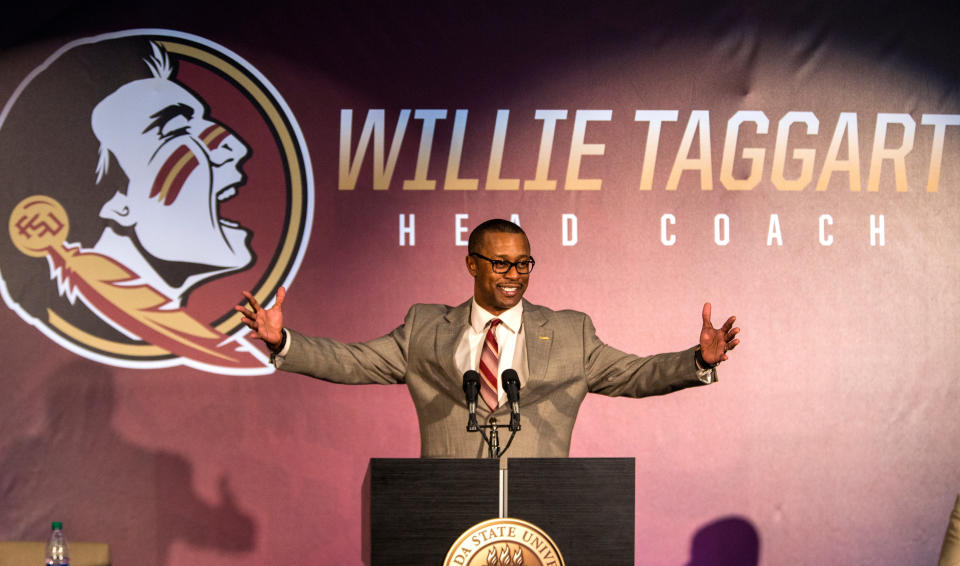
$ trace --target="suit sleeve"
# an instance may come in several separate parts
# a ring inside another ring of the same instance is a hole
[[[327,338],[309,337],[287,328],[291,341],[289,350],[285,356],[276,358],[275,364],[278,369],[302,374],[331,382],[347,384],[396,384],[405,382],[410,331],[415,323],[417,309],[415,305],[408,311],[403,324],[385,336],[367,342],[346,344]]]
[[[960,494],[958,494],[955,505],[951,514],[944,540],[941,549],[938,566],[956,566],[960,565]]]
[[[643,397],[665,394],[688,387],[703,385],[708,382],[702,380],[695,359],[695,347],[680,352],[666,353],[643,357],[623,352],[604,343],[596,335],[595,328],[589,316],[583,314],[584,373],[589,391],[609,396]]]

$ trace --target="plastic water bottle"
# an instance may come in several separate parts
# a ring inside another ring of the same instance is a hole
[[[46,566],[69,566],[69,549],[67,541],[63,533],[61,522],[53,522],[51,535],[46,547]]]

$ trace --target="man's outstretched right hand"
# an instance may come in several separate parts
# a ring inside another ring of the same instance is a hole
[[[251,337],[262,339],[272,351],[276,351],[281,343],[283,336],[283,323],[282,304],[285,298],[285,287],[280,287],[277,291],[275,306],[265,310],[250,292],[244,290],[242,293],[249,303],[249,309],[240,304],[234,308],[243,316],[242,321],[246,326],[252,330]]]

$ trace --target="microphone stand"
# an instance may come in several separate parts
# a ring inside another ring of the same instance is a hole
[[[488,446],[488,458],[498,458],[504,454],[509,448],[513,440],[517,430],[507,425],[498,424],[495,418],[489,418],[489,424],[478,425],[476,430],[480,432],[485,442]],[[501,452],[500,446],[498,429],[506,427],[511,428],[511,434],[505,447]],[[490,429],[489,439],[485,433],[483,429]],[[469,424],[467,430],[471,432]]]
[[[466,427],[467,432],[479,432],[487,445],[489,458],[500,458],[509,448],[517,431],[521,429],[518,405],[518,398],[519,380],[514,370],[509,369],[504,372],[504,380],[511,404],[511,416],[509,425],[498,424],[495,418],[489,418],[488,424],[479,425],[476,416],[476,406],[480,385],[478,371],[469,370],[463,374],[463,386],[469,415]],[[498,429],[508,425],[511,435],[506,445],[501,452]],[[489,438],[484,429],[489,429]]]

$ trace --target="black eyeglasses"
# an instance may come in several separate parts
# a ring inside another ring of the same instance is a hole
[[[483,259],[491,263],[493,272],[499,274],[505,274],[509,272],[511,268],[516,268],[517,273],[522,275],[529,274],[535,265],[535,261],[532,257],[514,262],[504,260],[488,258],[480,254],[471,252],[469,255]]]

